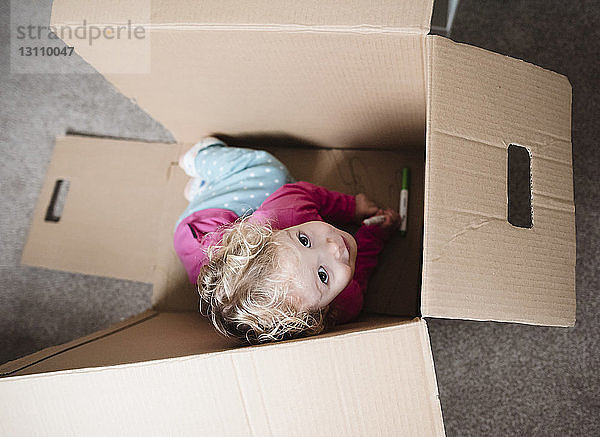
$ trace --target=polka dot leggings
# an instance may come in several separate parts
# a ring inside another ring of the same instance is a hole
[[[240,217],[249,215],[262,204],[265,199],[284,184],[295,182],[285,166],[268,152],[243,148],[229,147],[220,142],[199,150],[194,159],[195,169],[197,173],[204,182],[201,188],[194,193],[185,212],[180,217],[178,222],[192,213],[204,209],[215,208],[230,209]]]

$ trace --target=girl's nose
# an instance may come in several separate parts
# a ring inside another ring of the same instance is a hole
[[[338,243],[332,238],[327,238],[327,246],[328,252],[332,254],[336,260],[339,260],[341,256],[342,252],[340,247]]]

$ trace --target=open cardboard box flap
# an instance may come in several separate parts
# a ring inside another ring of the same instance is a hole
[[[137,433],[191,432],[203,423],[207,432],[271,434],[388,434],[443,435],[443,426],[425,320],[408,320],[421,312],[427,316],[487,319],[551,325],[573,325],[575,314],[575,237],[570,138],[570,87],[565,78],[532,65],[427,34],[433,1],[367,1],[345,8],[334,2],[254,3],[252,8],[230,2],[142,1],[80,3],[54,0],[52,25],[124,23],[129,19],[146,25],[152,48],[147,75],[112,74],[114,62],[126,62],[132,49],[122,41],[104,39],[91,46],[87,41],[65,40],[119,89],[170,130],[179,143],[163,144],[73,136],[59,138],[35,214],[22,261],[27,264],[154,283],[153,310],[107,331],[6,364],[0,370],[16,376],[3,379],[2,395],[12,402],[1,422],[17,427],[26,423],[33,402],[46,429],[62,430],[65,422],[81,433],[109,434],[128,426]],[[181,192],[186,179],[176,165],[179,154],[200,138],[217,132],[240,138],[248,134],[280,136],[268,149],[289,165],[294,176],[353,194],[364,190],[380,204],[397,205],[400,167],[412,167],[408,237],[395,239],[386,249],[370,285],[365,312],[359,321],[320,336],[277,344],[233,349],[213,333],[195,309],[196,297],[172,248],[172,226],[185,205]],[[515,229],[506,219],[506,147],[512,142],[530,150],[534,224],[532,229]],[[71,182],[60,223],[44,223],[44,216],[55,181],[62,178]],[[282,147],[281,134],[318,148]],[[114,418],[90,429],[99,410]],[[65,403],[81,405],[81,412],[72,417]]]
[[[573,326],[575,322],[575,263],[576,259],[575,214],[571,152],[571,86],[565,77],[524,62],[438,37],[428,36],[428,107],[427,125],[422,310],[424,316],[506,321],[548,325]],[[508,170],[507,149],[509,144],[516,144],[527,148],[531,157],[532,228],[515,227],[507,221],[507,179]]]
[[[123,94],[133,99],[147,112],[166,127],[179,142],[193,142],[210,133],[221,132],[233,135],[244,133],[284,133],[306,139],[326,147],[397,147],[422,146],[425,126],[424,35],[428,30],[433,1],[360,1],[341,8],[339,2],[270,2],[264,0],[258,3],[178,1],[181,6],[165,1],[152,1],[152,25],[145,26],[147,46],[138,55],[126,39],[98,39],[89,44],[63,31],[65,42],[109,80]],[[99,2],[95,5],[69,0],[53,4],[52,24],[61,30],[69,24],[80,25],[85,17],[87,22],[112,23],[123,22],[130,12],[136,18],[135,4],[141,10],[151,2],[130,0],[111,7]],[[149,64],[142,74],[117,74],[116,64],[123,71],[130,71],[124,63]]]
[[[2,411],[2,429],[8,435],[20,435],[22,423],[31,423],[31,393],[35,393],[35,423],[44,423],[44,434],[62,435],[66,423],[70,432],[80,435],[193,435],[201,423],[203,434],[214,435],[393,435],[400,429],[412,435],[443,435],[443,426],[426,324],[418,319],[399,324],[395,319],[375,329],[364,328],[373,322],[351,323],[341,332],[305,340],[219,351],[226,344],[213,344],[215,352],[182,356],[182,352],[207,348],[200,333],[207,322],[196,313],[147,313],[128,328],[103,333],[84,347],[73,346],[68,350],[33,365],[24,373],[39,372],[62,365],[67,369],[91,363],[108,366],[13,377],[1,381],[0,399],[10,407]],[[164,359],[128,364],[134,354],[142,359],[155,358],[161,354]],[[77,414],[72,414],[72,405],[77,405]]]

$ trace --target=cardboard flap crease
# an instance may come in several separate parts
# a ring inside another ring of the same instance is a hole
[[[247,26],[251,29],[267,29],[271,26],[280,26],[282,30],[307,29],[338,31],[385,30],[411,32],[426,34],[429,28],[434,0],[361,0],[345,3],[333,0],[305,0],[300,2],[291,0],[257,0],[251,3],[245,4],[235,0],[206,0],[199,2],[188,0],[109,0],[82,3],[75,0],[63,0],[53,6],[51,20],[52,25],[80,25],[84,17],[89,24],[127,24],[129,20],[134,24],[157,26],[170,26],[183,29],[190,25],[207,26]]]

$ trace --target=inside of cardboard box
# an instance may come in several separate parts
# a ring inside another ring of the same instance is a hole
[[[399,232],[388,241],[380,255],[377,267],[369,282],[363,311],[357,323],[339,326],[321,336],[337,335],[353,330],[372,329],[391,324],[402,323],[420,315],[424,186],[424,144],[409,147],[381,148],[366,143],[363,148],[327,148],[300,137],[283,134],[261,134],[229,135],[221,133],[213,133],[230,146],[267,150],[284,163],[296,179],[309,181],[337,191],[353,194],[363,192],[369,195],[376,203],[398,209],[402,182],[402,167],[410,168],[407,235],[402,237]],[[197,310],[198,300],[194,287],[183,272],[179,260],[171,254],[171,261],[176,267],[162,292],[156,288],[158,309],[193,311]],[[173,175],[176,179],[173,195],[180,193],[188,179],[180,170]],[[218,336],[209,323],[201,326],[208,339]],[[217,348],[236,348],[237,344],[223,340]],[[339,226],[349,232],[356,232],[357,226]],[[171,219],[175,220],[181,211],[174,211]]]
[[[399,209],[402,180],[402,168],[410,169],[407,232],[404,237],[398,232],[387,242],[369,283],[368,291],[365,296],[364,312],[412,318],[420,316],[420,305],[424,188],[424,147],[370,148],[325,148],[296,136],[259,134],[245,135],[231,135],[214,133],[231,146],[267,150],[284,163],[294,178],[311,182],[333,190],[350,194],[365,193],[379,205]],[[198,307],[198,297],[172,247],[172,234],[168,233],[163,240],[164,247],[158,251],[164,255],[157,263],[163,267],[160,271],[166,273],[155,281],[154,298],[154,308],[163,311],[196,311]],[[189,178],[178,168],[171,173],[168,198],[180,198],[184,186]],[[184,208],[180,204],[169,211],[163,227],[170,231]],[[359,227],[340,225],[345,230],[353,234]],[[181,150],[186,150],[189,145],[182,145]]]
[[[337,191],[355,195],[363,191],[379,205],[399,210],[400,194],[402,183],[402,168],[409,168],[410,174],[409,199],[407,235],[402,237],[398,231],[388,242],[379,257],[377,268],[370,280],[366,295],[364,312],[374,314],[384,314],[411,318],[420,316],[420,301],[424,188],[424,146],[381,148],[340,149],[324,149],[300,138],[287,135],[253,135],[235,136],[215,134],[228,144],[242,147],[259,148],[269,151],[284,163],[296,179],[309,181]],[[350,233],[357,231],[358,226],[339,226]]]

